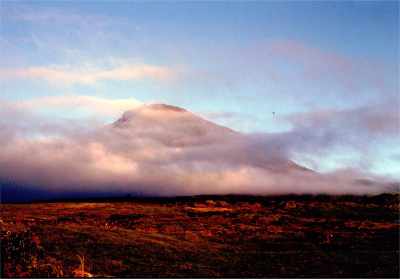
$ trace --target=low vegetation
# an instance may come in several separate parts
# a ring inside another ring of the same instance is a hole
[[[350,196],[286,196],[266,197],[244,196],[210,196],[169,199],[151,199],[85,202],[64,202],[21,204],[2,204],[0,224],[2,277],[167,277],[294,277],[397,277],[399,273],[399,194],[386,194],[372,197]]]

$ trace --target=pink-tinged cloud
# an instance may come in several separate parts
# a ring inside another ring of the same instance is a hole
[[[305,44],[299,41],[287,40],[281,40],[272,42],[263,47],[265,52],[274,59],[279,59],[283,62],[303,67],[303,78],[315,81],[328,81],[339,84],[345,89],[355,94],[365,91],[365,89],[371,87],[382,93],[388,90],[385,80],[384,66],[370,60],[352,57],[332,51],[327,51],[320,48]]]
[[[80,95],[63,95],[59,96],[51,96],[41,97],[12,103],[8,104],[18,108],[33,111],[44,111],[47,109],[68,109],[70,112],[78,109],[87,111],[100,116],[110,116],[117,117],[126,111],[142,105],[143,103],[133,98],[117,99],[110,99],[92,96]]]
[[[140,106],[123,114],[121,118],[112,124],[85,131],[78,130],[53,136],[49,132],[39,128],[24,134],[16,133],[7,137],[15,124],[0,121],[0,142],[2,146],[0,150],[0,180],[9,181],[22,185],[35,185],[39,188],[57,192],[79,191],[96,193],[100,191],[113,192],[139,192],[147,194],[167,195],[218,194],[237,193],[260,194],[307,193],[374,193],[389,190],[383,183],[360,183],[354,180],[363,177],[356,171],[341,172],[323,175],[304,169],[292,162],[289,157],[292,145],[296,142],[295,134],[270,135],[246,135],[212,123],[180,108],[164,105]],[[29,123],[36,124],[20,116],[26,127]]]
[[[175,75],[175,71],[168,67],[162,66],[141,64],[129,65],[125,65],[123,64],[108,68],[90,67],[91,68],[83,67],[47,66],[43,66],[13,69],[0,69],[0,77],[5,80],[10,79],[37,79],[44,80],[50,83],[58,85],[81,84],[92,85],[100,81],[107,81],[111,80],[124,81],[132,81],[148,79],[155,80],[167,80],[173,78]]]
[[[266,97],[275,98],[283,103],[293,103],[293,99],[299,104],[321,104],[321,100],[326,102],[331,100],[343,103],[348,103],[377,100],[384,96],[396,96],[398,90],[393,83],[395,73],[389,71],[385,64],[379,62],[370,57],[360,57],[346,53],[342,53],[334,49],[325,49],[311,44],[293,40],[271,40],[265,41],[255,41],[243,46],[231,46],[227,48],[217,49],[209,54],[207,58],[211,61],[210,67],[198,67],[194,66],[183,73],[182,84],[186,84],[188,88],[203,88],[204,95],[213,92],[218,88],[231,95],[245,96],[247,100],[252,97],[258,101]]]

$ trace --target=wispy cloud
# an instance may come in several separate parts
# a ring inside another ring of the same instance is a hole
[[[336,132],[336,134],[341,134],[344,139],[348,134],[357,137],[367,137],[371,140],[377,137],[384,136],[396,137],[400,136],[400,100],[394,99],[388,99],[387,101],[376,104],[367,105],[360,107],[348,109],[333,109],[317,110],[309,112],[293,114],[285,118],[289,121],[298,129],[314,129],[314,131],[331,130]]]
[[[50,96],[37,98],[15,102],[13,103],[14,107],[32,111],[42,111],[48,109],[67,109],[69,110],[84,109],[99,115],[116,117],[125,111],[130,110],[142,105],[143,103],[133,98],[117,99],[110,99],[92,96],[78,95],[64,95],[62,96]]]
[[[381,93],[387,90],[384,77],[383,66],[373,62],[372,60],[362,59],[347,56],[334,51],[329,51],[297,41],[291,40],[279,40],[271,42],[265,46],[266,54],[281,60],[282,62],[300,66],[304,78],[314,81],[322,81],[339,84],[345,89],[355,93],[365,90],[365,87],[373,87]]]
[[[206,86],[209,92],[222,87],[233,94],[238,95],[240,91],[245,92],[247,100],[253,97],[258,100],[264,97],[273,97],[283,102],[287,99],[290,104],[296,99],[296,105],[305,104],[320,105],[322,100],[327,103],[331,101],[339,103],[356,103],[360,104],[364,102],[377,101],[383,96],[397,96],[398,84],[394,83],[399,72],[389,70],[386,64],[371,57],[359,57],[353,54],[342,52],[334,48],[328,49],[298,40],[282,40],[272,39],[255,41],[241,46],[230,46],[226,48],[214,49],[208,54],[209,61],[218,61],[218,64],[213,64],[208,68],[194,68],[186,74],[190,83],[202,87]]]
[[[390,99],[385,102],[361,106],[356,108],[342,109],[325,109],[317,110],[301,113],[296,113],[281,119],[283,121],[287,121],[292,125],[291,130],[285,133],[275,135],[272,140],[279,144],[281,149],[288,150],[292,157],[297,154],[304,158],[315,158],[313,164],[318,166],[329,156],[342,153],[348,154],[357,154],[349,163],[356,167],[360,167],[368,171],[371,164],[377,159],[375,154],[379,154],[379,150],[390,148],[394,150],[395,142],[400,141],[400,103],[398,99]]]
[[[43,66],[12,69],[0,69],[0,74],[2,79],[39,79],[44,80],[50,83],[65,85],[74,84],[83,84],[92,85],[99,81],[112,80],[126,81],[133,80],[153,79],[156,80],[166,80],[174,76],[174,71],[170,68],[162,66],[142,64],[136,64],[132,65],[122,65],[109,68],[100,68],[96,67],[90,68],[81,68],[77,66],[72,67],[68,66]]]
[[[35,6],[17,3],[8,4],[3,7],[5,12],[1,15],[6,19],[27,22],[34,24],[57,24],[86,26],[99,27],[103,27],[111,24],[115,25],[127,23],[127,19],[119,17],[112,17],[107,15],[103,15],[86,13],[82,13],[78,10],[70,7],[67,14],[64,9],[53,7],[42,7],[38,10]]]

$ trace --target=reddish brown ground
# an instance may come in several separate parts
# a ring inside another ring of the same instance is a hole
[[[217,276],[230,277],[291,277],[315,276],[320,277],[398,277],[399,270],[399,195],[381,195],[373,197],[286,196],[282,197],[199,197],[185,200],[112,202],[94,203],[48,203],[1,205],[1,260],[3,277],[91,276],[168,277],[213,277]]]

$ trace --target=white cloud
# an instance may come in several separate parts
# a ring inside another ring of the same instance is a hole
[[[12,69],[0,69],[0,75],[1,79],[37,79],[44,80],[52,84],[59,85],[81,84],[92,85],[100,81],[111,80],[127,81],[132,80],[142,80],[146,79],[161,80],[167,80],[175,76],[175,71],[169,67],[144,64],[121,64],[106,68],[98,67],[85,67],[85,65],[75,66],[41,66]]]
[[[110,99],[92,96],[78,95],[65,95],[63,96],[49,96],[26,100],[13,103],[14,107],[22,109],[26,109],[32,111],[42,111],[48,109],[67,109],[71,110],[82,109],[92,112],[99,115],[110,116],[116,117],[126,111],[142,105],[143,103],[133,98],[117,99]]]

